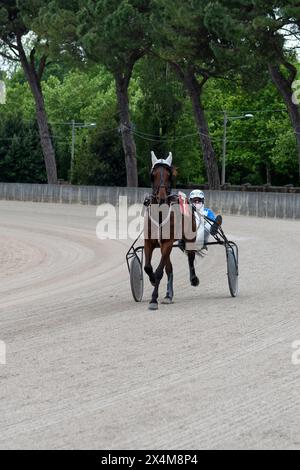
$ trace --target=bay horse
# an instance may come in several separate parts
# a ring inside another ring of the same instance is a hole
[[[172,192],[172,180],[176,173],[175,169],[172,165],[172,155],[170,152],[167,159],[157,159],[152,150],[152,168],[150,172],[152,192],[144,203],[147,208],[144,218],[144,244],[145,262],[144,269],[154,287],[149,305],[150,310],[158,310],[158,302],[159,286],[165,269],[168,278],[167,291],[162,303],[169,304],[173,303],[174,290],[173,289],[173,269],[170,257],[174,242],[178,240],[185,240],[187,251],[191,285],[196,286],[200,283],[195,271],[194,263],[195,261],[195,250],[187,248],[192,247],[196,239],[196,221],[192,205],[187,202],[188,208],[185,214],[181,212],[180,207],[178,194]],[[155,248],[160,248],[161,252],[161,258],[155,273],[151,264],[152,255]]]

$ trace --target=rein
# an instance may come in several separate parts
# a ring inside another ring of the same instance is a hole
[[[151,173],[151,181],[152,193],[150,196],[148,205],[147,210],[148,217],[151,222],[157,229],[157,239],[160,245],[161,243],[161,230],[170,220],[172,209],[172,204],[177,198],[177,194],[171,193],[172,183],[172,172],[171,168],[164,165],[159,165],[160,179],[158,184],[154,185],[154,181],[153,170]],[[167,195],[166,200],[164,204],[168,205],[169,207],[168,213],[164,220],[160,221],[152,217],[151,212],[151,204],[158,204],[157,195],[161,188],[165,188]],[[164,168],[168,169],[170,177],[168,183],[164,179]]]
[[[159,181],[154,185],[154,177],[153,173],[154,169],[150,172],[151,180],[152,194],[148,196],[143,205],[148,209],[146,209],[149,222],[155,227],[155,232],[157,229],[157,239],[160,245],[161,242],[162,230],[166,224],[170,223],[172,211],[174,204],[179,204],[180,198],[179,194],[172,192],[172,169],[162,164],[156,169],[160,171],[156,173],[156,179]],[[152,210],[154,205],[157,212],[158,208],[158,193],[161,188],[164,188],[166,191],[166,198],[164,204],[169,207],[164,214],[164,218],[162,221],[162,212],[159,218],[155,215],[155,211]],[[167,168],[169,175],[168,181],[166,181],[166,175],[164,178],[164,169]],[[194,211],[192,207],[191,213],[192,219],[194,219],[197,224],[197,221],[195,220]],[[188,215],[181,212],[181,216]]]

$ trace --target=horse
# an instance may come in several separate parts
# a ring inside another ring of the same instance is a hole
[[[195,259],[195,248],[193,251],[193,244],[196,239],[196,221],[192,205],[187,202],[188,208],[185,214],[181,213],[178,194],[172,192],[172,182],[173,178],[176,174],[176,170],[172,165],[172,156],[171,151],[167,159],[157,159],[152,150],[152,168],[150,173],[152,192],[144,203],[147,208],[144,217],[144,246],[145,260],[144,269],[151,283],[154,287],[149,305],[150,310],[158,310],[158,300],[159,286],[165,269],[168,278],[166,295],[162,301],[163,304],[169,304],[173,303],[174,290],[173,287],[173,269],[170,256],[175,241],[184,239],[185,245],[185,250],[187,254],[190,276],[190,282],[192,286],[199,286],[199,280],[196,274],[194,265]],[[151,264],[152,255],[155,248],[160,248],[161,252],[161,258],[155,273]]]

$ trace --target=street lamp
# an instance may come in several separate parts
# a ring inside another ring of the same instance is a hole
[[[72,120],[72,139],[71,156],[71,160],[70,177],[70,181],[72,184],[73,177],[74,165],[75,153],[76,133],[76,129],[79,128],[94,128],[96,127],[96,123],[86,123],[88,124],[80,123],[76,123],[75,120]]]
[[[225,110],[224,113],[224,123],[223,144],[223,148],[222,169],[222,175],[221,184],[224,185],[226,180],[226,156],[227,136],[227,127],[228,121],[233,120],[244,119],[253,118],[254,116],[253,114],[247,113],[241,116],[228,116],[227,112]]]

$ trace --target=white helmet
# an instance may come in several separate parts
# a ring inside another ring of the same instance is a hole
[[[204,204],[205,198],[205,196],[203,191],[198,189],[196,189],[192,191],[189,196],[189,200],[191,201],[196,198],[201,200]]]

